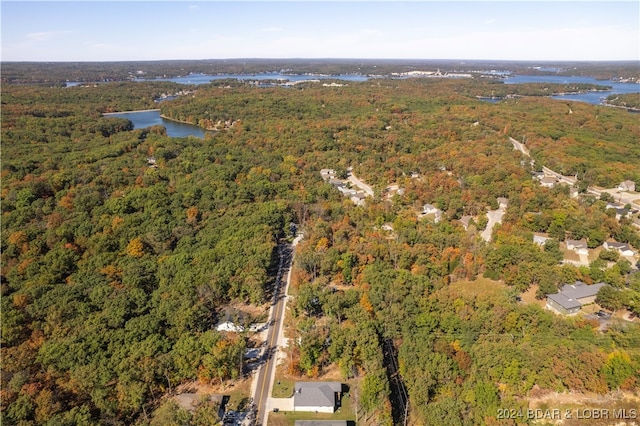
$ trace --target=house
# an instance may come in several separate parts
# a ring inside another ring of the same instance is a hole
[[[497,199],[500,208],[506,208],[508,205],[508,198],[502,197],[498,197]]]
[[[333,178],[329,178],[328,180],[329,184],[330,184],[337,188],[345,187],[345,183],[343,181]]]
[[[613,242],[605,242],[603,245],[604,248],[608,250],[613,250],[618,251],[621,255],[626,256],[634,256],[636,253],[629,245],[625,243]]]
[[[618,185],[618,190],[623,191],[635,192],[635,189],[636,185],[634,181],[629,180],[625,180]]]
[[[462,216],[459,220],[466,231],[472,219],[472,216],[468,215],[464,215],[466,216]]]
[[[431,204],[425,204],[423,207],[423,214],[427,215],[428,214],[434,214],[440,211],[438,208]]]
[[[551,176],[546,176],[539,180],[541,181],[540,182],[541,186],[545,187],[552,188],[558,183],[558,181],[555,177]]]
[[[567,240],[566,241],[566,246],[568,250],[572,250],[577,253],[579,254],[583,254],[588,255],[588,247],[586,242],[587,241],[583,239],[581,240],[573,240],[569,239]]]
[[[579,189],[576,187],[572,187],[574,186],[570,187],[569,192],[571,198],[577,198],[579,195]]]
[[[434,214],[435,215],[434,222],[437,223],[441,221],[443,211],[431,204],[425,204],[423,207],[423,212],[422,210],[421,216],[425,216],[430,214]]]
[[[336,174],[335,170],[331,169],[322,169],[320,172],[321,176],[323,179],[324,180],[328,180],[334,178]]]
[[[624,205],[620,203],[614,202],[608,202],[606,206],[606,209],[619,209],[624,208]]]
[[[231,321],[226,321],[216,325],[216,330],[218,331],[231,332],[235,332],[240,333],[244,331],[244,327],[242,325],[238,325]]]
[[[364,205],[365,203],[366,194],[365,193],[360,191],[361,192],[355,192],[350,198],[353,203],[360,206]]]
[[[550,238],[550,237],[538,233],[534,233],[533,236],[533,242],[538,245],[541,246],[545,245],[547,240],[551,239]]]
[[[560,292],[556,294],[547,294],[547,301],[546,305],[547,309],[552,310],[564,315],[572,315],[577,313],[581,310],[582,304],[576,300],[568,297]]]
[[[391,223],[386,223],[381,226],[381,229],[385,231],[392,232],[394,231],[393,224]]]
[[[616,212],[615,216],[617,220],[619,220],[624,217],[626,217],[632,213],[630,209],[622,208],[615,208]]]
[[[347,420],[296,420],[294,424],[296,426],[347,426]]]
[[[572,315],[578,313],[584,305],[594,303],[599,290],[607,284],[600,283],[589,285],[577,280],[574,284],[567,284],[563,286],[557,294],[547,294],[547,299],[546,308],[565,315]]]
[[[335,412],[336,407],[340,404],[342,389],[342,384],[339,382],[296,382],[294,388],[294,411],[320,412],[329,413]]]
[[[545,175],[543,172],[532,171],[534,172],[531,172],[533,179],[541,180],[542,179],[546,176]]]

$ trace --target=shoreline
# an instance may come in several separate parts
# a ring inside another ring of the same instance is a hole
[[[617,105],[605,102],[603,102],[602,105],[605,106],[613,108],[617,108],[627,110],[628,112],[632,112],[636,113],[640,112],[640,108],[629,107],[625,106]]]
[[[128,113],[147,112],[160,111],[160,109],[146,109],[144,110],[138,110],[120,111],[116,112],[102,113],[102,115],[111,115]]]
[[[217,131],[217,129],[213,128],[203,128],[197,125],[190,122],[175,119],[168,117],[163,114],[160,114],[160,117],[167,120],[178,123],[185,124],[197,127],[197,128],[212,132]]]
[[[170,121],[178,123],[190,125],[209,132],[215,132],[219,130],[212,128],[203,128],[194,124],[190,122],[175,119],[168,117],[163,114],[160,114],[160,118]],[[102,113],[103,116],[123,114],[129,113],[148,112],[161,111],[161,109],[146,109],[144,110],[138,110],[122,111],[116,112]]]

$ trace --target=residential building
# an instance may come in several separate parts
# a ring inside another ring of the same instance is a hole
[[[573,240],[569,239],[567,240],[566,241],[566,246],[568,250],[571,250],[579,254],[584,254],[588,255],[588,248],[586,240],[582,239],[583,240]]]
[[[563,286],[557,294],[547,294],[547,299],[546,308],[565,315],[572,315],[577,313],[581,310],[582,306],[594,303],[599,290],[607,284],[600,283],[589,285],[577,280],[574,284],[567,284]]]
[[[322,169],[320,172],[321,176],[324,180],[328,180],[334,178],[335,178],[336,173],[334,169]]]
[[[624,191],[635,192],[636,185],[634,181],[628,180],[624,180],[626,181],[621,182],[618,187],[619,190]]]
[[[613,250],[618,251],[621,255],[626,256],[633,256],[637,253],[629,245],[625,243],[615,242],[605,242],[603,245],[604,248],[608,250]]]
[[[540,182],[541,186],[545,187],[552,188],[558,183],[558,180],[554,177],[550,176],[546,176],[539,180],[541,181]]]
[[[539,233],[534,233],[533,236],[533,242],[538,245],[541,246],[545,245],[547,243],[545,242],[551,238],[547,236]]]
[[[466,216],[462,216],[459,220],[466,231],[470,223],[473,218],[469,215],[464,215]]]
[[[342,390],[342,383],[338,382],[296,382],[294,388],[294,411],[320,412],[329,413],[335,412],[336,407],[340,405]]]

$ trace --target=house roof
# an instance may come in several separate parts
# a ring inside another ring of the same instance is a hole
[[[587,244],[585,240],[575,240],[568,239],[566,242],[567,247],[572,246],[576,248],[587,248]]]
[[[548,294],[546,298],[553,300],[564,308],[568,310],[581,307],[582,305],[580,302],[573,298],[568,298],[565,294],[561,293],[555,294]]]
[[[544,235],[540,233],[534,233],[533,236],[533,240],[535,241],[539,241],[544,242],[552,238],[550,236]]]
[[[296,382],[294,389],[294,407],[307,407],[311,406],[326,407],[335,407],[335,393],[342,391],[342,384],[339,382]]]
[[[557,178],[550,176],[546,176],[541,179],[542,184],[543,183],[554,183],[554,184],[558,182]]]
[[[605,283],[600,283],[589,285],[577,280],[575,284],[567,284],[562,287],[559,292],[569,299],[578,299],[595,296],[602,287],[606,285]]]
[[[624,250],[631,249],[629,245],[625,243],[615,242],[606,242],[607,246],[608,247],[616,249]]]
[[[425,211],[430,210],[439,210],[438,208],[431,204],[425,204],[423,207],[424,212]]]

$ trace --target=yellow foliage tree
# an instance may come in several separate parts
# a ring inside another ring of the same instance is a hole
[[[144,245],[141,239],[142,238],[137,237],[137,238],[132,239],[127,246],[126,251],[128,255],[133,257],[138,258],[142,257],[144,254]]]

